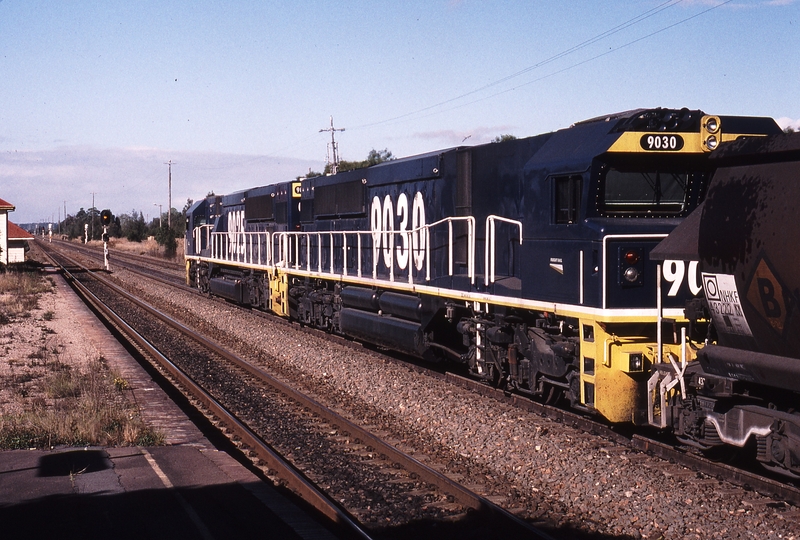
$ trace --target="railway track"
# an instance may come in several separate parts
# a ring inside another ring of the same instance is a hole
[[[797,482],[790,479],[762,474],[757,470],[757,466],[747,469],[710,459],[693,449],[674,444],[669,437],[658,437],[632,432],[624,427],[611,426],[574,411],[533,401],[526,397],[513,394],[489,386],[456,373],[437,371],[414,362],[414,369],[427,376],[443,378],[452,384],[494,399],[557,421],[637,451],[646,453],[735,485],[796,506],[800,506],[800,487]],[[125,255],[124,259],[129,266],[125,268],[137,274],[155,279],[166,285],[183,286],[152,272],[150,268],[140,271],[137,257]],[[305,331],[341,344],[351,344],[348,340],[304,328]],[[408,365],[409,359],[374,351],[386,361]],[[289,324],[283,319],[261,312],[252,312],[281,324]],[[102,259],[102,255],[95,250],[85,249],[88,255]]]
[[[132,254],[121,251],[114,251],[109,254],[112,273],[117,266],[146,276],[168,285],[188,288],[185,284],[185,269],[178,263],[148,256]],[[60,250],[65,250],[81,254],[98,262],[98,268],[102,268],[103,258],[102,248],[58,240],[54,240],[50,245]],[[44,241],[40,245],[44,246]]]
[[[394,444],[344,418],[335,412],[154,308],[143,303],[107,280],[84,269],[81,273],[70,274],[70,280],[88,296],[97,310],[114,320],[113,324],[150,358],[157,360],[164,370],[246,451],[262,464],[276,480],[287,485],[336,523],[365,537],[363,522],[378,532],[407,521],[414,521],[415,532],[424,535],[429,533],[418,529],[426,522],[435,528],[444,520],[464,538],[483,537],[499,532],[509,538],[550,538],[545,534],[439,472],[399,450]],[[75,260],[66,260],[67,266],[79,266]],[[315,486],[326,485],[324,492]],[[314,448],[307,453],[302,448]],[[66,256],[55,254],[56,259]]]
[[[574,412],[536,402],[523,397],[507,393],[472,380],[450,373],[445,377],[451,383],[491,397],[499,401],[511,404],[522,409],[531,411],[604,438],[634,450],[648,454],[735,485],[796,506],[800,506],[800,488],[791,481],[766,476],[752,470],[746,470],[707,458],[691,449],[677,447],[665,441],[639,434],[628,434]]]

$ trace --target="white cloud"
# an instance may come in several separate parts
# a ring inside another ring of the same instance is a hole
[[[325,163],[307,160],[207,152],[176,152],[151,148],[103,148],[74,146],[42,151],[7,151],[0,154],[0,197],[17,207],[11,218],[15,223],[23,223],[63,219],[66,205],[66,214],[74,215],[80,208],[91,208],[93,192],[96,208],[110,208],[116,215],[137,210],[151,216],[158,213],[152,203],[160,203],[166,209],[169,196],[167,161],[172,160],[172,207],[181,210],[189,197],[198,200],[211,191],[222,194],[252,187],[290,180],[307,172],[310,167],[320,172]]]
[[[800,131],[800,119],[792,119],[788,117],[782,117],[775,120],[781,128],[785,130],[787,127],[791,127],[794,131]]]
[[[500,125],[492,127],[478,127],[467,130],[460,131],[452,130],[442,130],[414,133],[414,138],[434,141],[441,146],[446,147],[462,145],[473,145],[486,143],[503,134],[512,134],[517,135],[514,131],[515,127],[508,125]]]

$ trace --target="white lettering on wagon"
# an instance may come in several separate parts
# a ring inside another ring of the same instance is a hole
[[[705,294],[714,323],[718,329],[727,333],[745,336],[753,336],[743,311],[734,276],[726,274],[713,274],[703,273],[702,277]]]

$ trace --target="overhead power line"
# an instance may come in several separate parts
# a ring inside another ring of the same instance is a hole
[[[419,118],[425,118],[445,111],[435,111],[443,106],[463,99],[523,75],[576,52],[645,20],[659,13],[684,1],[685,0],[669,0],[644,12],[614,27],[519,71],[475,89],[460,95],[414,111],[390,118],[354,127],[350,129],[361,129],[391,123],[424,113],[429,111],[434,111]],[[492,98],[567,71],[613,53],[668,30],[723,6],[734,0],[725,0],[720,3],[712,6],[700,12],[619,46],[587,59],[533,80],[450,108],[444,110],[452,110]]]
[[[668,0],[635,16],[628,20],[530,66],[504,77],[462,94],[411,112],[389,118],[355,126],[349,129],[358,130],[397,122],[411,117],[424,118],[463,107],[507,93],[586,64],[659,34],[728,4],[734,0],[725,0],[702,11],[604,52],[532,80],[446,109],[440,109],[444,106],[458,101],[509,81],[547,65],[555,61],[575,53],[587,47],[644,21],[662,12],[683,2],[685,0]],[[298,147],[310,139],[310,135],[281,149],[275,150],[266,156],[274,156],[281,152]],[[422,116],[418,115],[428,112]],[[330,131],[327,129],[319,131]]]

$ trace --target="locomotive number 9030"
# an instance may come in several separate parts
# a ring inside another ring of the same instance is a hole
[[[427,234],[425,226],[426,222],[424,199],[421,192],[416,192],[409,208],[409,198],[406,193],[400,193],[395,202],[391,195],[386,195],[382,200],[377,195],[373,198],[371,208],[371,227],[373,243],[373,248],[376,253],[381,252],[383,261],[387,268],[391,268],[396,260],[397,266],[403,270],[408,267],[410,258],[418,271],[424,267]]]
[[[641,137],[640,142],[641,147],[645,150],[652,151],[680,151],[684,146],[684,140],[680,135],[674,134],[646,134]]]

